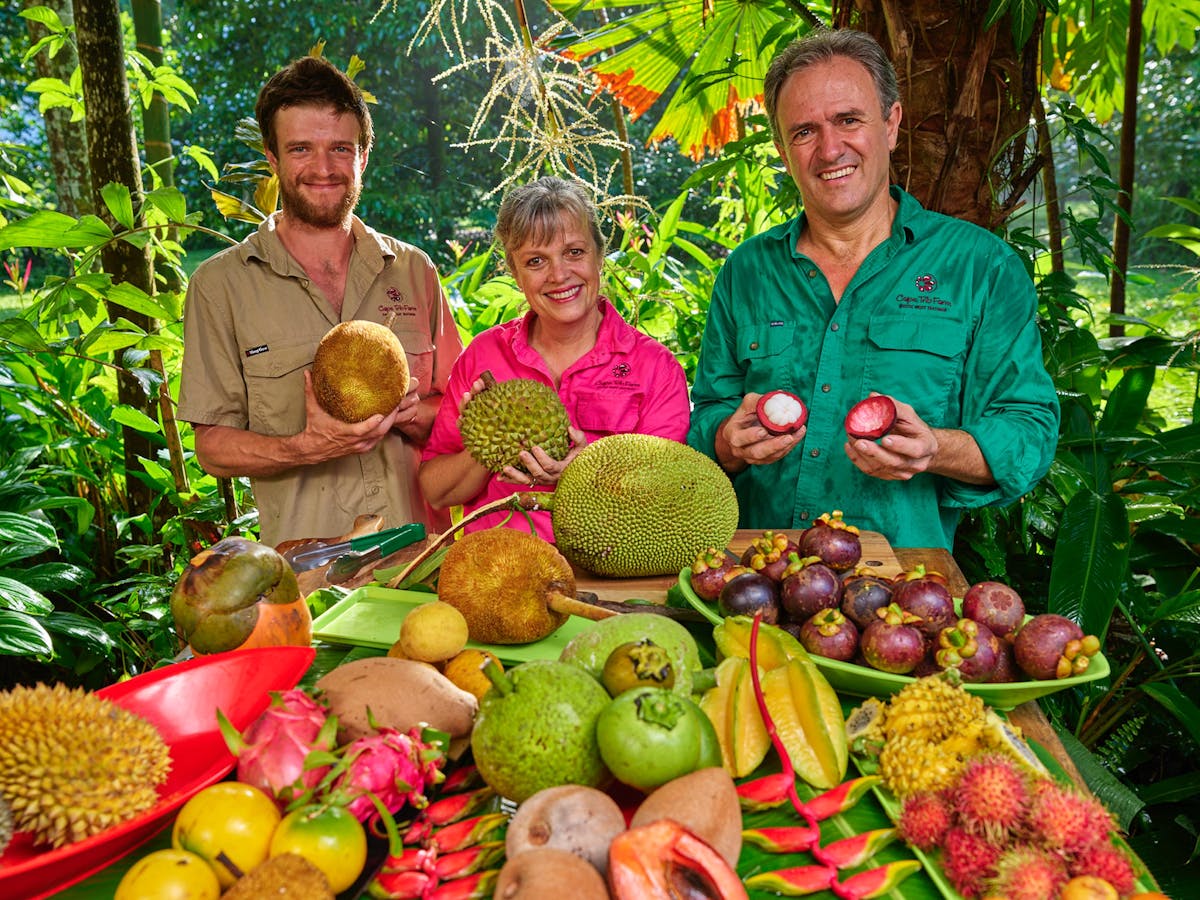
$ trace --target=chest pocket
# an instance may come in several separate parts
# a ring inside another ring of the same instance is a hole
[[[589,438],[636,431],[640,421],[643,397],[641,392],[610,392],[593,390],[577,392],[575,410],[570,416],[574,425],[588,434]]]
[[[791,381],[786,375],[789,354],[795,341],[795,325],[791,323],[773,324],[749,324],[738,327],[737,336],[736,357],[744,372],[744,391],[762,393],[766,391],[791,385]]]
[[[303,380],[303,372],[311,363],[315,354],[316,342],[310,340],[302,343],[283,347],[274,346],[268,351],[244,359],[243,367],[248,399],[249,425],[252,431],[275,436],[296,434],[305,426],[305,406]]]
[[[429,336],[425,332],[409,331],[397,331],[397,335],[406,353],[410,370],[410,378],[415,378],[418,392],[423,396],[430,393],[434,358],[434,346]]]
[[[864,367],[864,389],[890,394],[913,406],[919,416],[932,426],[941,427],[957,422],[961,406],[962,376],[969,338],[968,325],[963,321],[926,318],[918,320],[909,317],[877,316],[871,319],[868,328],[868,352]]]

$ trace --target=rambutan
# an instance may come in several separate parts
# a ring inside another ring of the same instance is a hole
[[[909,796],[904,802],[898,821],[898,825],[901,836],[911,845],[923,850],[929,850],[941,843],[952,822],[949,808],[940,794],[932,792],[919,792]]]
[[[995,866],[1001,855],[1001,849],[983,837],[958,827],[953,827],[946,832],[942,844],[942,869],[957,891],[966,899],[981,897],[985,883],[995,874]]]
[[[1097,843],[1074,856],[1070,863],[1071,875],[1091,875],[1096,876],[1110,883],[1122,897],[1130,896],[1134,891],[1136,884],[1136,874],[1128,855],[1111,843]]]
[[[1113,822],[1111,816],[1100,801],[1046,778],[1035,785],[1028,811],[1031,840],[1047,849],[1071,855],[1077,854],[1094,845],[1107,841]]]
[[[1029,799],[1029,789],[1025,774],[1010,757],[997,754],[987,754],[971,758],[952,791],[952,803],[959,822],[968,830],[986,837],[995,843],[1002,843],[1022,828]]]
[[[1050,852],[1026,845],[1018,845],[1004,853],[996,863],[996,875],[986,884],[993,893],[1003,896],[1008,900],[1048,900],[1058,897],[1060,890],[1070,877],[1065,864],[1060,857]]]

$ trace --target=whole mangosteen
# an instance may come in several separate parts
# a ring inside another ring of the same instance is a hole
[[[893,603],[877,611],[878,619],[866,628],[861,635],[860,646],[863,655],[869,665],[879,670],[895,674],[906,674],[915,669],[925,656],[925,639],[923,633],[916,625],[918,618]]]
[[[941,630],[952,626],[958,618],[954,608],[953,598],[944,578],[936,573],[927,573],[922,566],[917,566],[914,570],[899,577],[892,590],[892,602],[921,620],[918,627],[929,641],[934,641]]]
[[[962,609],[963,616],[985,624],[995,635],[1003,639],[1011,639],[1024,620],[1025,607],[1021,597],[1011,586],[995,581],[984,581],[972,585],[963,596]]]
[[[711,547],[699,553],[691,568],[691,585],[694,592],[706,602],[715,602],[725,584],[728,574],[737,564],[737,560],[722,550]]]
[[[777,583],[763,574],[756,572],[744,572],[731,578],[720,591],[718,598],[718,608],[722,616],[731,616],[744,615],[752,617],[758,612],[762,611],[762,622],[775,625],[779,618],[779,596]]]
[[[801,558],[792,553],[790,565],[784,570],[784,576],[779,588],[781,608],[791,620],[803,623],[821,610],[836,608],[841,601],[842,583],[836,572],[815,556]]]
[[[843,661],[852,661],[859,650],[859,633],[855,624],[845,618],[837,608],[822,610],[811,617],[800,627],[799,640],[809,653],[827,658]]]
[[[986,625],[969,618],[961,618],[952,626],[941,630],[938,635],[934,659],[940,669],[957,669],[962,681],[968,683],[980,683],[991,681],[997,665],[1000,641]]]
[[[873,574],[861,571],[843,579],[843,587],[841,607],[843,614],[861,628],[865,628],[877,618],[876,611],[891,602],[892,586],[890,582]]]
[[[1099,640],[1094,636],[1085,636],[1079,624],[1061,615],[1046,613],[1034,617],[1021,627],[1013,643],[1015,661],[1022,671],[1036,680],[1052,680],[1083,674],[1087,669],[1091,658],[1099,651]]]
[[[741,559],[742,565],[766,576],[777,582],[782,579],[784,571],[789,564],[789,556],[798,551],[798,545],[784,533],[777,531],[765,531],[761,536],[755,539],[743,553]]]
[[[824,513],[807,529],[801,534],[798,540],[800,556],[817,556],[828,566],[838,572],[846,571],[854,567],[861,559],[862,550],[858,527],[844,523],[842,510],[835,510],[831,513]]]

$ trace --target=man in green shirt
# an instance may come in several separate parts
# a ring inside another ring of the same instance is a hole
[[[804,201],[799,217],[748,240],[731,254],[716,278],[692,396],[694,405],[688,443],[714,458],[731,476],[740,501],[742,528],[803,527],[824,512],[843,509],[847,522],[885,534],[894,546],[951,546],[961,508],[1013,502],[1046,472],[1055,449],[1060,414],[1056,394],[1042,361],[1034,288],[1020,259],[1001,239],[974,225],[925,210],[913,197],[889,183],[890,151],[895,148],[901,112],[894,70],[879,45],[865,32],[818,31],[790,45],[771,63],[763,91],[778,150]],[[873,392],[892,396],[899,413],[893,430],[879,441],[848,439],[842,423],[850,406]],[[810,410],[807,426],[792,434],[770,435],[754,412],[760,395],[777,388],[797,395]]]

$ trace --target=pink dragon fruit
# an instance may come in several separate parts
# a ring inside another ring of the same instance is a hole
[[[438,747],[423,740],[421,728],[414,728],[404,734],[393,728],[380,727],[376,732],[358,739],[344,748],[340,772],[333,781],[331,794],[362,822],[379,819],[380,815],[371,797],[372,793],[390,813],[395,813],[408,803],[416,810],[427,806],[426,789],[440,782],[444,776],[440,770],[445,757]]]
[[[237,780],[261,788],[284,807],[300,796],[316,787],[328,772],[334,759],[330,752],[335,745],[337,720],[326,707],[300,689],[271,693],[271,704],[241,735],[218,710],[219,725],[228,747],[237,758]]]

